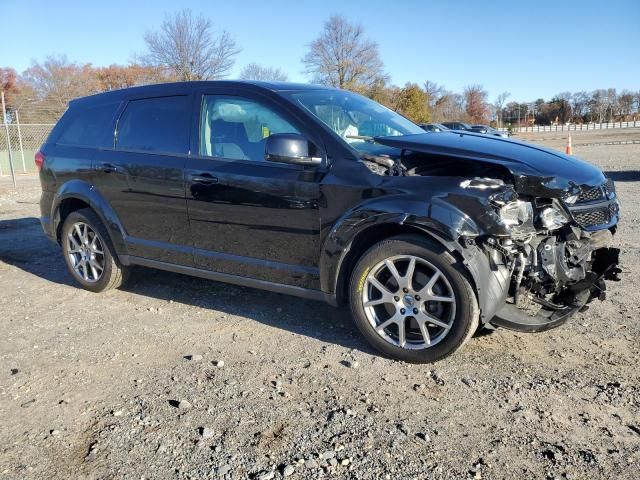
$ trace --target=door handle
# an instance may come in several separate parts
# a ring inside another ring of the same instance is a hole
[[[114,164],[108,163],[106,163],[96,164],[95,169],[96,171],[100,171],[106,173],[113,173],[117,172],[117,168]]]
[[[200,174],[202,175],[197,175],[191,176],[191,182],[203,185],[210,185],[218,183],[218,178],[212,175],[208,174]]]

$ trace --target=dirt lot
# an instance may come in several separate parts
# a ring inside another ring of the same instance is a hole
[[[39,190],[36,178],[19,177],[19,191],[13,194],[6,176],[0,181],[0,479],[47,478],[280,478],[286,474],[292,478],[572,478],[637,478],[640,467],[640,381],[639,360],[640,210],[640,145],[601,145],[607,142],[640,140],[640,131],[573,135],[575,153],[601,166],[616,180],[624,214],[616,241],[623,253],[625,281],[610,285],[609,300],[593,306],[562,328],[536,335],[500,330],[474,338],[460,354],[432,366],[414,366],[377,356],[360,338],[346,313],[322,304],[140,268],[125,288],[100,295],[77,289],[66,271],[58,248],[44,238],[37,219]],[[565,144],[561,134],[534,134],[527,136],[559,149]]]

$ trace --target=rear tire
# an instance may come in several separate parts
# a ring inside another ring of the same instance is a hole
[[[464,268],[439,244],[419,236],[408,235],[390,238],[373,246],[360,258],[351,274],[349,291],[350,305],[354,320],[359,330],[374,348],[391,357],[411,363],[430,363],[447,357],[462,347],[477,330],[479,322],[479,312],[476,295]]]
[[[66,265],[73,278],[85,289],[96,293],[119,287],[124,283],[128,275],[128,268],[120,264],[114,254],[114,250],[107,232],[99,217],[90,209],[86,208],[69,213],[63,224],[61,236],[61,244]]]

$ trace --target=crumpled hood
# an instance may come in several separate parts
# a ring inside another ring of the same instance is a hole
[[[574,192],[581,186],[595,186],[604,183],[605,179],[603,172],[599,168],[576,157],[566,155],[560,152],[536,145],[515,140],[479,134],[454,132],[441,132],[399,136],[376,137],[375,141],[380,144],[396,148],[429,154],[459,158],[499,165],[507,169],[515,179],[515,188],[518,193],[541,196],[558,197],[567,192]]]

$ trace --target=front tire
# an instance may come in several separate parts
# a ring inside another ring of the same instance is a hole
[[[70,213],[63,223],[61,237],[61,244],[66,265],[73,278],[85,289],[96,293],[119,287],[124,283],[128,272],[127,268],[119,263],[115,257],[111,243],[105,228],[96,214],[90,209],[86,208]]]
[[[368,341],[379,351],[391,357],[413,363],[430,363],[446,357],[461,348],[476,331],[479,323],[479,312],[476,296],[463,268],[442,246],[420,236],[400,236],[385,240],[371,247],[358,261],[351,275],[349,293],[351,310],[357,327]]]

